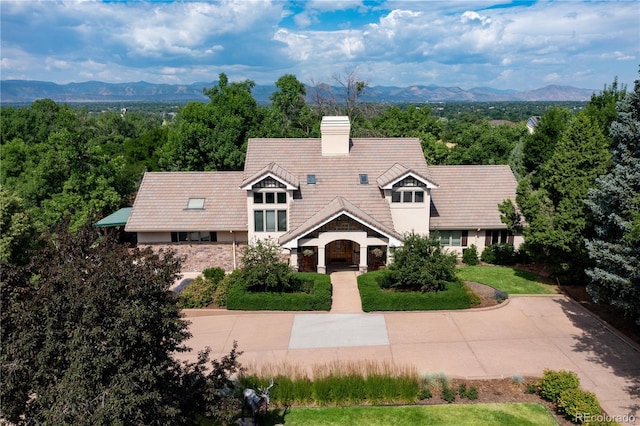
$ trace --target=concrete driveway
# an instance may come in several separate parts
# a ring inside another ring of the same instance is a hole
[[[177,358],[195,361],[197,352],[207,346],[212,348],[212,357],[218,358],[228,353],[235,340],[244,354],[240,357],[241,364],[257,367],[265,365],[282,365],[310,370],[313,366],[334,361],[358,361],[365,360],[415,366],[420,373],[444,373],[448,376],[475,379],[521,376],[541,376],[544,368],[572,370],[578,374],[583,388],[595,392],[605,411],[619,421],[640,424],[640,348],[610,329],[578,304],[563,296],[511,296],[508,301],[495,308],[459,311],[440,311],[400,313],[349,313],[342,309],[337,313],[238,312],[220,310],[186,310],[193,336],[186,344],[194,350]],[[356,276],[347,280],[342,274],[336,284],[341,286],[354,285]],[[341,300],[340,307],[348,306]]]

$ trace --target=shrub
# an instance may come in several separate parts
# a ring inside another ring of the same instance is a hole
[[[411,233],[405,236],[404,246],[393,248],[393,262],[389,268],[390,273],[384,276],[382,287],[400,290],[431,292],[443,290],[447,283],[455,280],[456,255],[445,250],[438,239],[433,236],[427,236]]]
[[[424,387],[422,388],[421,388],[418,395],[418,399],[421,400],[429,399],[433,396],[431,391],[428,387]]]
[[[177,306],[182,309],[189,308],[203,308],[213,303],[214,294],[216,289],[216,284],[210,280],[207,279],[202,276],[199,276],[187,284],[184,288],[178,295],[177,302]]]
[[[528,394],[536,394],[538,391],[538,385],[535,383],[527,383],[525,387],[525,393]]]
[[[516,257],[514,253],[514,249],[512,245],[504,243],[497,244],[492,244],[486,247],[483,251],[481,256],[481,260],[486,263],[498,265],[507,265],[514,264],[516,260]]]
[[[224,269],[217,267],[211,267],[213,268],[208,268],[203,271],[202,273],[205,278],[211,281],[215,284],[217,284],[224,278],[226,274]]]
[[[602,411],[596,396],[592,393],[579,388],[572,388],[563,391],[560,395],[557,401],[557,406],[559,411],[564,414],[566,418],[576,423],[582,423],[590,417],[600,415]]]
[[[443,381],[441,388],[441,395],[442,399],[446,401],[447,403],[451,403],[455,401],[457,393],[455,389],[450,387],[445,383]]]
[[[471,266],[476,265],[479,263],[477,247],[473,244],[471,246],[466,249],[463,250],[462,262],[466,264]]]
[[[469,287],[465,284],[464,287],[467,294],[469,298],[471,307],[472,306],[477,306],[481,304],[482,303],[482,299]]]
[[[274,239],[265,239],[263,240],[257,240],[251,244],[245,247],[242,258],[242,279],[247,290],[251,292],[286,292],[295,291],[299,284],[293,277],[293,273],[288,263],[284,262],[280,259],[281,248]]]
[[[476,400],[478,397],[478,391],[477,387],[473,386],[467,388],[467,385],[465,383],[461,383],[458,387],[458,393],[461,398],[466,398],[470,400]]]
[[[234,282],[238,280],[238,276],[241,274],[241,270],[236,269],[231,274],[225,275],[223,279],[219,282],[214,293],[213,298],[213,304],[218,307],[226,306],[227,302],[228,293],[230,288]]]
[[[477,387],[473,386],[469,388],[466,394],[466,398],[470,400],[476,400],[478,397],[478,391]]]
[[[561,370],[557,371],[545,369],[543,374],[543,378],[540,380],[539,387],[540,395],[544,398],[553,402],[557,402],[559,397],[565,390],[579,388],[580,385],[578,376],[573,372]]]
[[[500,290],[495,290],[494,293],[494,299],[498,302],[496,303],[501,303],[508,298],[508,293],[504,291]]]

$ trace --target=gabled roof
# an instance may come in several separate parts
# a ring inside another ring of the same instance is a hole
[[[430,166],[431,175],[440,183],[440,187],[431,191],[430,229],[470,229],[474,228],[487,229],[496,229],[507,228],[501,221],[497,205],[506,199],[516,200],[516,194],[517,182],[509,166],[497,165],[472,166]]]
[[[341,196],[338,196],[299,227],[283,235],[279,239],[279,243],[287,248],[287,243],[295,240],[303,236],[334,219],[341,214],[346,214],[361,223],[380,233],[399,241],[403,241],[403,236],[394,230],[389,228]],[[297,246],[297,243],[292,246]]]
[[[246,192],[238,189],[243,177],[243,172],[147,172],[144,176],[125,230],[129,232],[204,231],[232,230],[237,231],[247,231],[247,207]],[[186,209],[190,198],[204,198],[203,208]]]
[[[284,184],[289,189],[297,189],[299,186],[299,182],[297,178],[275,162],[271,162],[262,169],[250,176],[244,179],[240,185],[241,189],[250,190],[254,184],[269,176],[274,178]]]
[[[289,229],[293,231],[307,223],[310,219],[339,196],[376,220],[387,229],[395,229],[389,204],[384,198],[383,192],[374,180],[387,172],[394,163],[399,163],[416,174],[429,181],[433,182],[418,138],[352,138],[348,155],[336,156],[322,156],[320,138],[299,139],[249,139],[245,164],[245,177],[242,182],[249,182],[262,172],[272,162],[285,165],[287,170],[299,183],[299,190],[294,192],[294,198],[290,205],[289,214]],[[315,174],[316,184],[307,183],[307,174]],[[360,184],[360,174],[366,174],[370,183]]]
[[[377,178],[377,183],[380,188],[387,189],[391,189],[394,184],[408,176],[412,176],[421,181],[429,188],[434,188],[438,186],[436,183],[423,176],[400,163],[396,163],[384,173]]]

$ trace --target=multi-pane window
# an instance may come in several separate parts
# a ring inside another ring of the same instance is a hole
[[[502,229],[504,230],[486,230],[485,239],[485,245],[498,244],[503,243],[509,244],[513,244],[513,235],[510,231]]]
[[[254,210],[254,228],[255,232],[285,232],[287,229],[287,221],[286,210]]]
[[[467,246],[468,235],[468,231],[452,230],[448,230],[446,231],[438,231],[437,235],[441,242],[445,246]]]
[[[421,190],[398,190],[394,189],[392,192],[392,202],[397,203],[424,203],[424,192]]]
[[[286,192],[254,192],[254,204],[282,204],[286,203]]]
[[[427,187],[424,183],[411,176],[409,176],[393,185],[392,194],[392,203],[424,203],[424,191],[422,188]]]
[[[171,232],[171,242],[213,242],[217,241],[217,233],[213,231],[180,231],[176,232]]]

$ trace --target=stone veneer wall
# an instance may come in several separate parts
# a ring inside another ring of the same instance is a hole
[[[217,242],[211,243],[199,243],[195,244],[183,243],[169,243],[139,244],[140,248],[151,247],[154,251],[170,249],[174,250],[177,256],[185,258],[182,268],[182,272],[199,272],[212,267],[218,267],[222,268],[227,272],[231,272],[234,270],[233,253],[233,243]],[[236,243],[236,266],[241,267],[240,261],[245,243]]]

